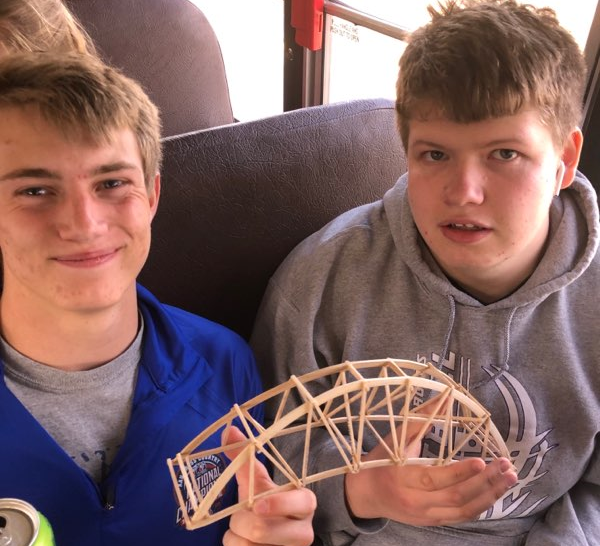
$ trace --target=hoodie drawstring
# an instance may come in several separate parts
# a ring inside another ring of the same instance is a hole
[[[505,356],[504,361],[501,366],[493,366],[494,373],[490,375],[490,377],[473,384],[470,388],[473,389],[498,378],[503,373],[509,369],[510,347],[510,334],[512,322],[515,314],[518,308],[517,307],[513,307],[510,312],[505,325],[504,342],[505,340]]]
[[[494,373],[488,377],[474,384],[470,385],[469,390],[473,389],[498,378],[503,372],[508,371],[509,366],[511,335],[511,328],[514,316],[518,308],[514,306],[510,311],[505,324],[504,340],[505,344],[504,360],[501,366],[493,366]],[[456,316],[456,304],[452,295],[447,295],[449,306],[449,315],[447,332],[446,332],[442,351],[439,353],[440,357],[439,368],[441,369],[446,358],[449,347],[450,340]]]
[[[450,295],[447,296],[450,308],[449,313],[449,318],[447,331],[445,336],[443,348],[440,353],[440,361],[439,366],[441,370],[441,368],[446,357],[449,345],[450,339],[454,324],[455,320],[456,312],[456,306],[454,298]]]

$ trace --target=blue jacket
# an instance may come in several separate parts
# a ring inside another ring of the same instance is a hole
[[[226,519],[194,531],[188,531],[177,523],[178,509],[166,460],[176,454],[207,426],[229,411],[234,403],[241,403],[257,395],[262,389],[251,351],[243,340],[228,329],[179,309],[161,304],[145,289],[138,286],[139,307],[144,318],[145,328],[142,353],[131,416],[125,438],[105,481],[99,487],[45,431],[5,385],[2,364],[0,370],[0,498],[18,498],[28,501],[48,518],[53,528],[58,546],[151,546],[219,545],[228,524]],[[232,483],[220,501],[224,507],[235,499],[236,488]],[[262,422],[262,408],[253,416]],[[218,445],[219,437],[214,437],[214,445]],[[216,459],[216,466],[226,464]]]

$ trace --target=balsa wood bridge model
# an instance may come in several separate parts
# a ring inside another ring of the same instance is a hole
[[[167,461],[186,528],[193,529],[207,525],[241,509],[251,507],[257,499],[275,492],[300,487],[333,476],[379,466],[416,464],[447,465],[468,445],[471,453],[474,445],[482,458],[489,461],[499,457],[511,458],[504,441],[492,421],[489,412],[464,388],[432,365],[403,360],[384,359],[344,363],[328,367],[299,377],[293,376],[286,382],[265,392],[242,405],[235,405],[229,413],[208,427],[172,459]],[[311,474],[309,470],[312,436],[317,431],[326,431],[339,451],[339,466]],[[213,504],[241,466],[250,463],[251,484],[248,498],[219,511],[214,511]],[[195,461],[233,450],[241,450],[214,482],[208,491],[202,490],[195,473]],[[276,489],[257,494],[252,488],[255,457],[261,453],[287,480]],[[303,459],[300,470],[294,471],[272,441],[290,434],[302,434],[304,438]],[[210,437],[235,422],[247,435],[245,441],[204,450],[197,450]],[[407,455],[407,447],[424,439],[432,430],[436,430],[436,440],[441,445],[437,457],[411,457]],[[263,402],[277,409],[273,423],[266,429],[251,416],[250,410]],[[376,460],[364,461],[360,458],[368,450],[363,444],[366,435],[376,439],[385,449],[386,457]],[[326,390],[310,388],[327,380],[333,387]],[[411,425],[409,438],[406,425]]]

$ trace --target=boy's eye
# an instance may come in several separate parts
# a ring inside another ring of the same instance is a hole
[[[19,192],[22,195],[35,197],[48,195],[48,190],[42,187],[30,187],[24,189]]]
[[[102,182],[102,184],[103,188],[107,189],[111,189],[120,187],[124,184],[122,180],[114,179],[110,179]]]
[[[425,153],[425,155],[426,159],[437,162],[442,160],[446,157],[445,156],[444,152],[437,150],[431,150]]]
[[[505,161],[514,159],[518,156],[518,152],[514,150],[508,149],[499,149],[492,152],[492,156],[493,156],[498,159]]]

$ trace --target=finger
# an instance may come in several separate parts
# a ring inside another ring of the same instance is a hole
[[[222,546],[256,546],[256,544],[245,538],[240,536],[233,532],[230,527],[225,533],[222,540]]]
[[[470,520],[474,519],[487,510],[516,483],[517,477],[509,461],[505,460],[489,464],[480,472],[469,478],[456,482],[448,487],[424,491],[420,488],[412,489],[406,492],[406,498],[410,498],[410,510],[415,516],[412,523],[416,525],[438,525]],[[434,475],[451,467],[446,467],[430,468],[423,468],[425,475],[429,469]]]
[[[262,545],[279,546],[308,546],[313,543],[312,517],[317,504],[313,493],[306,489],[300,489],[272,494],[255,502],[252,508],[235,512],[230,518],[229,529],[223,539],[224,546],[258,546]],[[239,468],[236,474],[238,485],[238,495],[240,500],[251,499],[252,493],[251,485],[254,484],[254,494],[276,489],[276,485],[270,478],[266,468],[260,461],[252,457]],[[240,444],[234,449],[228,450],[231,457],[244,456],[244,436],[240,430],[235,427],[230,427],[222,434],[222,445]]]
[[[246,445],[247,438],[241,430],[235,426],[226,426],[221,435],[221,446],[232,446],[236,444],[241,444],[236,447],[230,447],[224,452],[231,461],[242,453]]]
[[[312,516],[316,508],[316,498],[313,492],[305,488],[272,494],[256,502],[253,508],[254,513],[263,517],[284,517],[292,519],[303,519]]]
[[[469,458],[463,460],[440,466],[418,465],[405,465],[406,474],[403,478],[403,482],[406,487],[417,489],[424,491],[437,491],[461,484],[483,472],[486,468],[486,464],[482,459],[476,458]]]
[[[256,546],[247,539],[235,534],[229,527],[223,536],[223,546]]]
[[[429,490],[443,490],[455,486],[466,487],[470,484],[477,484],[482,489],[491,485],[498,485],[498,489],[507,489],[516,483],[517,476],[511,463],[504,457],[487,464],[480,458],[468,458],[448,465],[433,467],[411,467],[417,470],[408,476],[406,482],[408,486]]]
[[[257,494],[277,488],[276,484],[272,481],[266,468],[259,460],[254,457],[250,458],[240,467],[236,473],[236,478],[238,485],[238,496],[241,501],[249,499],[253,485],[253,496]],[[231,426],[224,430],[221,438],[223,446],[239,443],[244,441],[246,438],[242,432],[235,426]],[[232,460],[239,456],[244,456],[244,448],[241,447],[225,451],[227,455]]]
[[[229,524],[230,531],[239,539],[245,538],[249,544],[261,544],[295,546],[311,545],[314,537],[309,517],[299,520],[278,517],[270,518],[260,518],[250,511],[244,510],[232,515]]]
[[[433,506],[429,504],[425,505],[422,512],[418,512],[411,524],[416,525],[435,526],[452,524],[462,522],[475,520],[483,513],[490,509],[495,503],[506,491],[491,488],[481,492],[483,493],[472,498],[467,502],[463,491],[456,492],[451,496],[452,502],[444,506]]]
[[[517,482],[518,478],[511,463],[505,459],[501,459],[486,465],[484,471],[456,485],[447,488],[450,493],[451,504],[460,505],[464,506],[466,510],[477,515],[486,510],[498,499],[502,496]]]

